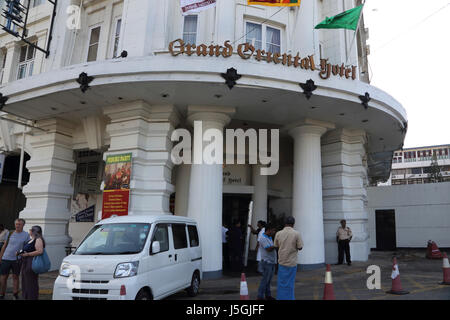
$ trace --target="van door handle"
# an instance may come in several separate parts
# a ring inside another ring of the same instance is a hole
[[[172,255],[171,254],[167,257],[172,258]]]
[[[177,254],[175,254],[175,261],[177,261]]]

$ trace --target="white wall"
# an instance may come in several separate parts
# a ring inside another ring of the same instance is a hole
[[[394,209],[395,213],[396,227],[397,247],[426,247],[428,239],[436,242],[439,247],[450,247],[450,182],[443,183],[406,185],[375,187],[367,188],[368,198],[369,226],[369,244],[371,248],[376,248],[376,234],[375,211]]]

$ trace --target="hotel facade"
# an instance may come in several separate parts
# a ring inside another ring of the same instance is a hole
[[[6,32],[0,32],[0,48],[3,62],[1,96],[6,98],[0,121],[0,149],[10,161],[4,172],[13,172],[12,166],[20,167],[19,154],[24,150],[26,183],[21,191],[14,182],[2,181],[0,197],[11,217],[18,213],[29,225],[42,225],[48,249],[55,270],[66,254],[66,247],[77,244],[101,216],[105,161],[108,156],[132,153],[132,159],[128,215],[173,214],[195,218],[199,225],[203,251],[203,270],[206,278],[220,277],[222,270],[221,226],[238,218],[246,226],[249,202],[254,202],[252,221],[294,216],[305,244],[298,261],[301,268],[314,268],[338,261],[335,235],[341,219],[346,219],[354,234],[351,246],[353,261],[367,261],[369,253],[368,213],[366,186],[389,178],[393,153],[403,145],[407,124],[406,111],[394,98],[369,83],[366,40],[369,34],[362,20],[358,32],[342,30],[314,30],[314,26],[325,18],[355,7],[359,1],[303,0],[300,7],[287,8],[248,6],[244,0],[217,0],[216,8],[185,16],[181,15],[179,0],[84,0],[81,4],[79,28],[73,28],[75,10],[67,10],[70,5],[80,6],[78,0],[58,0],[52,29],[53,5],[47,1],[31,0],[26,41],[45,49],[51,38],[48,55]],[[275,175],[260,175],[264,164],[233,164],[173,164],[171,154],[174,143],[171,138],[175,128],[193,131],[194,121],[201,121],[204,129],[279,130],[279,169]],[[93,206],[95,214],[89,223],[77,218],[77,213]],[[4,195],[15,193],[20,198],[14,206]]]

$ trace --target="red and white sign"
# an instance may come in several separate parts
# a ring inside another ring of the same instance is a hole
[[[182,14],[185,15],[196,13],[216,6],[216,0],[181,0],[181,6]]]

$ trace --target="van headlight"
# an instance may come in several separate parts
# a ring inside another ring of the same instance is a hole
[[[114,275],[114,278],[119,278],[132,277],[137,275],[139,263],[140,262],[136,261],[134,262],[122,263],[117,265]]]
[[[70,264],[68,263],[63,263],[60,268],[59,275],[65,277],[70,277],[73,273],[73,269],[72,269]]]

